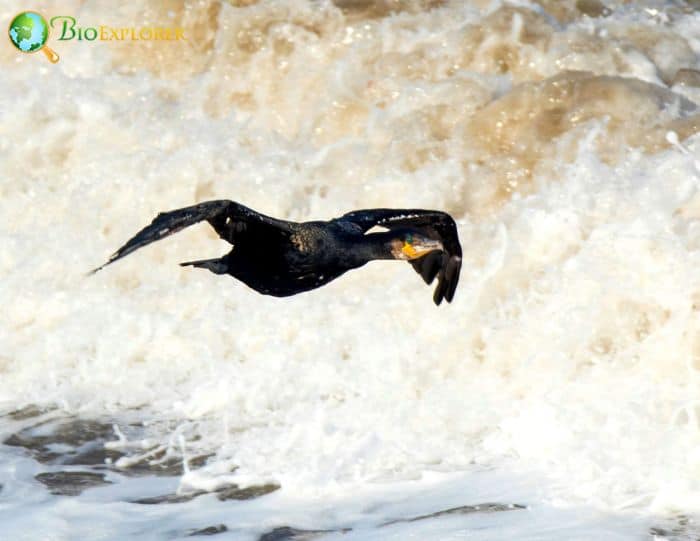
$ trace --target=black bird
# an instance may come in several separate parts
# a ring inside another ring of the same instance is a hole
[[[452,301],[460,274],[462,253],[454,220],[446,213],[432,210],[374,209],[354,211],[332,220],[297,223],[268,217],[233,201],[214,200],[160,214],[92,273],[144,246],[206,219],[222,239],[232,244],[234,249],[220,258],[186,262],[180,265],[204,268],[216,274],[230,274],[261,294],[283,297],[314,289],[324,285],[346,272],[376,259],[407,259],[428,285],[437,277],[438,282],[433,299],[438,306],[444,300]],[[367,233],[375,225],[389,231]]]

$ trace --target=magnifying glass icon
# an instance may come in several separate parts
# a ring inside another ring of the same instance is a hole
[[[41,50],[52,63],[58,62],[59,58],[58,54],[46,45],[49,35],[49,26],[45,19],[39,14],[35,12],[28,11],[21,13],[14,17],[9,26],[8,33],[10,40],[19,51],[26,53],[34,53]]]

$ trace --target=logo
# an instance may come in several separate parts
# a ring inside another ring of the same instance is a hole
[[[30,11],[20,13],[14,17],[9,26],[8,32],[10,40],[15,47],[20,51],[24,53],[34,53],[41,50],[52,63],[58,62],[59,58],[58,54],[46,45],[49,35],[49,27],[46,21],[40,14]]]
[[[186,40],[183,27],[154,27],[150,26],[138,27],[115,27],[107,25],[100,25],[96,27],[79,27],[75,18],[70,16],[55,16],[50,19],[51,29],[60,29],[60,35],[57,39],[61,41],[73,40],[84,41],[174,41]]]
[[[74,17],[64,15],[52,17],[49,24],[38,12],[28,11],[19,14],[12,19],[8,29],[9,38],[13,45],[20,51],[24,53],[34,53],[41,50],[52,63],[59,62],[59,55],[46,45],[50,29],[59,31],[58,41],[67,41],[71,40],[92,42],[96,41],[179,41],[186,40],[183,27],[148,26],[138,27],[116,27],[105,25],[82,27],[78,25]]]

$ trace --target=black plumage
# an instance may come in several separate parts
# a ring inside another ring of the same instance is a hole
[[[459,278],[462,253],[454,220],[445,212],[416,209],[373,209],[354,211],[332,220],[297,223],[268,217],[233,201],[215,200],[159,214],[149,225],[140,231],[94,272],[142,247],[205,219],[223,239],[233,245],[233,250],[220,258],[186,262],[180,265],[204,268],[218,274],[230,274],[260,293],[280,297],[292,295],[322,286],[348,271],[376,259],[407,259],[428,285],[437,277],[434,302],[439,305],[443,300],[452,301]],[[367,233],[376,225],[388,231]]]

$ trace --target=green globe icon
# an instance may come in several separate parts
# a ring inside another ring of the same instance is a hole
[[[46,45],[49,33],[49,27],[45,19],[39,13],[28,11],[19,14],[11,21],[8,32],[11,41],[16,48],[25,53],[32,53],[42,49],[51,62],[57,62],[59,58],[57,54]]]

